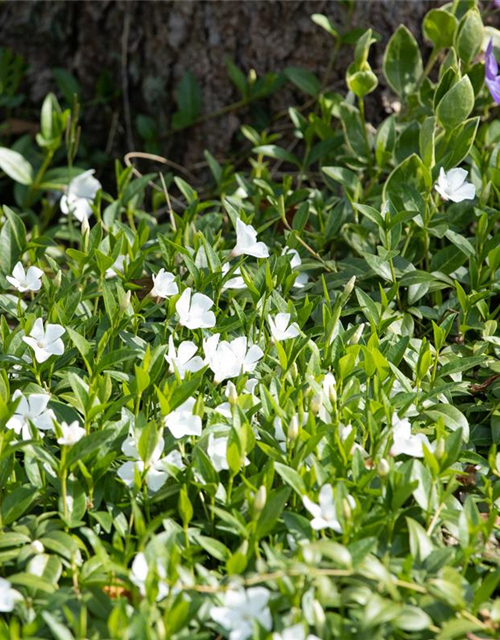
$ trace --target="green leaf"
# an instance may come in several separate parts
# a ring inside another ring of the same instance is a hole
[[[276,470],[286,484],[290,486],[301,496],[305,495],[307,492],[304,482],[302,478],[297,471],[288,466],[278,462],[274,462],[274,466]]]
[[[451,88],[443,97],[437,106],[436,113],[438,119],[441,125],[447,130],[451,130],[460,125],[465,121],[473,109],[475,101],[474,91],[468,76],[465,76],[455,84]]]
[[[454,15],[443,9],[433,9],[425,15],[423,22],[423,29],[424,37],[431,42],[436,50],[447,48],[453,45],[454,37],[458,25],[458,21]]]
[[[18,152],[4,147],[0,147],[0,169],[2,170],[14,181],[24,185],[30,185],[33,181],[33,169],[30,163]]]
[[[269,534],[273,529],[277,521],[281,516],[284,508],[290,495],[290,489],[287,487],[283,487],[270,492],[267,498],[266,504],[260,515],[256,529],[256,536],[258,540]]]
[[[452,405],[442,403],[442,404],[433,406],[432,408],[426,409],[425,414],[432,420],[436,421],[442,418],[446,427],[447,427],[453,431],[460,428],[462,429],[463,439],[467,443],[469,439],[469,424],[467,419],[459,409]]]
[[[389,85],[400,96],[408,95],[414,91],[423,72],[422,60],[418,44],[413,36],[406,26],[400,25],[389,41],[385,51],[383,62],[383,71]]]
[[[288,67],[283,71],[286,78],[298,87],[302,91],[312,96],[316,96],[321,90],[321,83],[317,77],[311,72],[301,68],[293,67]]]
[[[174,129],[181,129],[186,127],[193,123],[199,116],[201,111],[202,94],[198,83],[192,72],[188,70],[184,74],[179,84],[177,92],[177,97],[178,111],[172,115],[172,125]]]
[[[335,38],[340,37],[338,30],[334,26],[328,17],[322,14],[315,13],[311,17],[312,21],[316,24],[322,28]]]
[[[420,155],[424,164],[430,169],[435,165],[435,141],[436,121],[436,117],[427,117],[424,121],[421,127],[419,141]]]
[[[300,166],[300,161],[295,155],[288,151],[276,145],[262,145],[254,148],[252,152],[259,154],[279,160],[287,162]]]
[[[484,37],[484,30],[481,15],[476,7],[466,13],[460,22],[455,40],[455,48],[460,59],[467,65],[473,60],[480,50]]]
[[[1,514],[3,526],[8,526],[20,518],[39,497],[39,492],[35,490],[32,486],[23,486],[15,489],[10,492],[3,498],[1,506]]]

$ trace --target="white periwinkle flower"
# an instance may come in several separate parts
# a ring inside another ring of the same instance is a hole
[[[176,303],[176,310],[179,316],[179,320],[180,324],[192,330],[202,328],[210,328],[215,326],[216,322],[215,314],[210,310],[214,303],[209,297],[203,294],[199,293],[192,294],[191,288],[186,288]]]
[[[290,317],[291,317],[289,313],[278,313],[273,317],[269,316],[268,320],[270,327],[272,337],[275,342],[281,341],[297,337],[300,333],[300,330],[296,322],[290,323]]]
[[[273,633],[272,640],[319,640],[319,638],[312,634],[308,634],[307,636],[303,625],[299,623],[291,627],[285,629],[278,633],[278,632]]]
[[[7,580],[3,578],[0,578],[0,612],[4,613],[13,611],[16,602],[22,600],[22,595],[11,587],[11,583]]]
[[[53,430],[53,423],[55,416],[52,410],[46,408],[51,397],[47,394],[31,394],[25,397],[20,390],[16,390],[13,395],[12,400],[20,399],[14,414],[6,424],[6,429],[12,429],[18,435],[22,434],[22,439],[27,440],[31,438],[29,424],[32,423],[43,438],[44,431]]]
[[[425,444],[428,449],[432,451],[432,446],[427,438],[424,434],[420,433],[412,435],[410,422],[407,418],[400,419],[395,412],[392,419],[393,433],[393,438],[394,442],[390,450],[391,455],[396,456],[404,454],[414,457],[422,458],[424,456],[423,445]]]
[[[151,291],[151,296],[155,297],[164,298],[178,294],[178,288],[174,274],[167,272],[163,267],[156,276],[155,274],[152,275],[153,285],[154,285]]]
[[[307,496],[303,496],[303,503],[305,507],[313,517],[311,523],[311,527],[315,530],[330,528],[338,533],[342,533],[342,527],[337,517],[336,506],[333,494],[333,489],[330,484],[326,484],[321,487],[319,494],[319,504],[312,502]],[[351,507],[355,509],[355,500],[349,495],[347,499]]]
[[[206,361],[213,373],[215,382],[221,382],[226,379],[238,376],[241,372],[249,373],[253,372],[258,362],[264,355],[262,349],[256,345],[252,345],[248,347],[246,336],[238,337],[230,342],[226,341],[219,341],[221,334],[215,334],[203,342]]]
[[[229,633],[229,640],[246,640],[253,636],[254,621],[256,621],[269,632],[272,627],[272,619],[268,604],[270,596],[269,590],[263,587],[254,587],[247,589],[230,589],[223,596],[223,606],[211,608],[210,615],[212,619]]]
[[[236,224],[237,241],[236,245],[231,253],[232,257],[243,255],[247,255],[259,258],[265,258],[269,257],[269,250],[265,243],[257,241],[257,232],[253,226],[243,223],[238,217]]]
[[[302,263],[302,261],[298,252],[298,251],[289,247],[285,247],[283,250],[282,255],[291,255],[292,257],[290,263],[292,270],[296,270]],[[309,277],[306,273],[300,272],[297,276],[293,285],[294,288],[302,288],[308,283]]]
[[[62,355],[64,352],[64,344],[61,337],[66,331],[60,324],[48,324],[44,327],[42,318],[38,318],[35,322],[28,337],[23,337],[23,341],[31,347],[34,351],[37,362],[42,363],[46,361],[51,355]]]
[[[60,426],[61,426],[62,436],[57,439],[58,444],[68,446],[72,446],[78,442],[82,437],[86,435],[86,432],[84,428],[80,427],[79,422],[75,420],[68,425],[66,422],[62,422]]]
[[[143,552],[139,552],[135,557],[131,565],[130,578],[131,582],[137,586],[142,596],[146,596],[146,582],[149,571],[148,563],[145,555]],[[158,594],[156,600],[160,601],[169,595],[169,588],[166,582],[166,573],[164,568],[158,560],[155,567],[159,578],[158,585]]]
[[[234,270],[234,277],[230,278],[223,284],[222,289],[223,291],[229,289],[245,289],[246,285],[242,276],[240,266]],[[222,273],[224,277],[228,273],[230,269],[230,264],[226,263],[222,265]]]
[[[32,291],[34,292],[39,291],[42,285],[41,280],[41,276],[43,275],[43,271],[37,267],[31,265],[26,272],[21,262],[19,260],[14,268],[11,276],[6,276],[6,278],[12,286],[22,293],[28,291]]]
[[[189,398],[185,402],[167,415],[164,420],[165,427],[167,427],[175,438],[179,439],[187,435],[200,436],[202,431],[202,421],[200,416],[194,414],[193,410],[196,402],[194,398]]]
[[[140,459],[134,436],[129,436],[124,442],[122,446],[122,450],[124,454],[135,459],[121,465],[117,471],[118,475],[128,487],[132,487],[134,483],[136,470],[141,477],[145,471],[146,482],[149,489],[153,492],[158,491],[166,481],[169,475],[169,466],[183,469],[184,467],[180,453],[174,450],[162,458],[164,444],[164,440],[160,437],[158,443],[150,457],[146,462]]]
[[[184,341],[180,343],[177,349],[175,347],[173,337],[169,336],[169,348],[168,352],[165,356],[165,358],[169,364],[169,370],[173,373],[176,369],[182,380],[187,372],[196,372],[200,370],[205,366],[202,357],[194,355],[198,348],[192,341]]]
[[[450,200],[457,203],[467,200],[471,200],[475,198],[475,186],[471,183],[466,181],[468,172],[461,168],[454,168],[446,172],[441,167],[438,180],[435,185],[435,188],[444,200]]]
[[[101,183],[93,176],[95,170],[88,170],[71,180],[67,188],[66,192],[62,197],[60,203],[61,211],[66,215],[70,213],[80,222],[85,218],[89,219],[92,214],[92,209],[91,205],[97,193],[102,187]]]
[[[122,254],[117,256],[117,257],[113,264],[106,270],[105,274],[105,278],[107,279],[116,277],[119,274],[123,274],[130,260],[129,256],[125,254]]]

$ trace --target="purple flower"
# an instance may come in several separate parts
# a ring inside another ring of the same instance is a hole
[[[500,8],[500,0],[492,0],[492,4],[494,8]]]
[[[500,75],[498,75],[498,64],[493,53],[493,40],[491,39],[486,50],[485,61],[485,81],[491,95],[496,103],[500,105]]]

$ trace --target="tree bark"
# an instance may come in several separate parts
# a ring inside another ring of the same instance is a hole
[[[325,0],[157,1],[81,1],[68,2],[7,0],[0,8],[0,43],[23,55],[29,67],[24,87],[27,94],[26,109],[38,107],[46,93],[55,90],[52,68],[61,66],[74,74],[83,87],[83,111],[84,141],[119,156],[130,150],[141,150],[143,146],[135,130],[135,119],[138,113],[153,116],[162,132],[161,153],[186,166],[192,166],[203,157],[203,149],[208,149],[217,157],[227,153],[241,124],[249,118],[250,108],[259,115],[259,106],[247,107],[207,121],[169,137],[172,113],[176,110],[176,88],[185,71],[192,70],[202,90],[202,113],[208,114],[238,100],[238,93],[228,77],[225,60],[229,56],[246,74],[253,68],[258,76],[290,66],[304,67],[323,78],[334,43],[333,38],[310,20],[312,13],[324,13],[338,27],[371,27],[382,35],[384,42],[376,44],[370,61],[381,79],[380,62],[385,43],[398,24],[403,23],[420,39],[422,16],[431,8],[445,3],[420,0],[366,0],[356,2],[350,15],[345,3]],[[273,114],[307,98],[288,83],[263,106]],[[337,90],[345,93],[345,69],[352,60],[352,47],[342,47],[327,82]],[[105,91],[108,99],[96,105],[95,98]],[[383,111],[376,103],[371,107]]]

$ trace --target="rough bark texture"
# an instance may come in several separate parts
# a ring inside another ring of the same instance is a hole
[[[238,99],[238,95],[227,74],[224,58],[229,57],[247,73],[253,67],[258,75],[292,66],[305,67],[322,77],[331,54],[333,39],[310,20],[311,13],[325,13],[337,26],[348,20],[353,26],[372,27],[386,39],[400,23],[406,24],[419,38],[422,17],[427,10],[445,2],[417,0],[358,0],[350,17],[343,3],[325,0],[153,1],[116,1],[24,2],[9,0],[0,6],[0,43],[23,55],[29,66],[25,87],[31,104],[39,105],[44,95],[55,88],[51,68],[64,67],[74,73],[83,86],[85,100],[91,101],[96,96],[96,85],[107,71],[115,90],[115,96],[104,106],[86,105],[84,109],[86,138],[102,148],[108,144],[116,156],[133,147],[139,151],[142,145],[133,130],[134,117],[139,113],[152,115],[159,123],[163,131],[168,131],[170,117],[175,108],[175,90],[184,72],[191,69],[203,91],[203,113],[212,112]],[[210,149],[214,155],[222,155],[230,148],[235,132],[248,115],[248,108],[217,119],[212,119],[163,141],[162,152],[171,158],[188,166],[200,159],[204,148]],[[352,58],[352,49],[345,47],[340,52],[328,82],[343,91],[345,68]],[[265,107],[275,112],[305,97],[286,85]],[[374,67],[379,69],[383,45],[376,45],[372,63]]]

